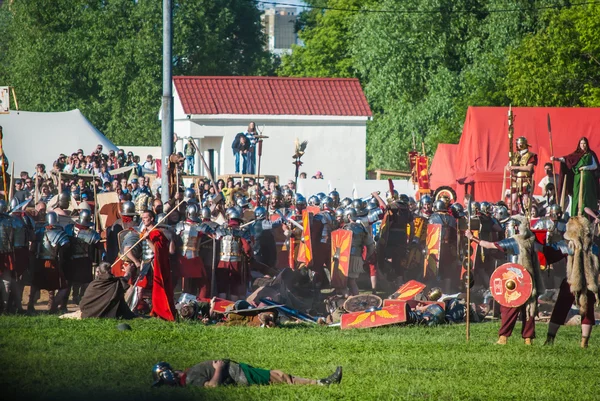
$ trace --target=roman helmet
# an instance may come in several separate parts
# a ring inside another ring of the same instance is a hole
[[[497,206],[494,210],[494,218],[497,220],[501,223],[505,223],[510,217],[510,215],[506,206]]]
[[[304,210],[306,208],[307,204],[307,202],[304,196],[298,193],[296,193],[295,196],[295,205],[297,210],[300,211]]]
[[[200,222],[198,205],[194,203],[192,203],[187,205],[186,210],[186,220],[188,220],[194,222]]]
[[[522,137],[517,138],[516,142],[517,150],[523,150],[528,148],[529,146],[527,139],[525,137],[521,136]]]
[[[386,193],[386,201],[389,203],[391,203],[397,200],[398,200],[399,196],[398,191],[394,190],[391,192],[388,190]]]
[[[345,209],[343,213],[344,222],[349,223],[356,220],[357,218],[357,213],[355,209],[351,207],[349,207]]]
[[[333,208],[337,208],[339,206],[340,202],[340,197],[339,193],[335,190],[333,190],[327,195],[332,199],[333,203]]]
[[[440,199],[436,201],[435,201],[433,205],[433,211],[436,212],[447,212],[448,210],[446,203],[442,200]]]
[[[59,194],[58,201],[58,207],[64,210],[69,208],[71,200],[71,194],[67,191],[63,191]]]
[[[121,215],[124,216],[132,217],[137,215],[134,203],[130,201],[127,201],[122,203],[121,208]]]
[[[488,216],[491,216],[492,212],[492,207],[491,203],[484,201],[485,202],[481,202],[480,206],[481,214]]]
[[[557,204],[552,204],[549,209],[548,216],[553,220],[557,220],[561,218],[562,216],[562,208]]]
[[[235,207],[232,207],[227,209],[226,214],[227,218],[233,220],[241,220],[241,214],[240,209],[239,209]]]
[[[256,220],[264,220],[267,216],[267,211],[264,207],[260,206],[261,207],[257,207],[254,211]]]
[[[174,386],[178,384],[176,375],[172,367],[166,362],[159,362],[153,366],[152,370],[153,380],[154,380],[153,387],[156,387],[162,385],[169,385]]]
[[[463,206],[459,203],[454,203],[450,206],[450,210],[454,218],[456,218],[456,219],[464,217],[464,210]]]
[[[308,200],[308,205],[313,206],[319,206],[320,204],[320,200],[317,195],[312,195]]]
[[[54,226],[58,224],[58,215],[54,212],[48,212],[46,215],[46,225],[50,226]]]
[[[211,218],[211,213],[212,215],[210,208],[206,207],[203,207],[200,212],[200,217],[204,220],[210,220]]]
[[[322,200],[321,205],[321,210],[329,210],[333,209],[333,199],[327,196]]]
[[[94,225],[92,221],[92,216],[91,211],[86,209],[81,209],[77,223],[78,224],[82,226],[89,227],[90,227]]]
[[[184,192],[184,198],[187,200],[191,199],[196,197],[196,193],[195,193],[194,189],[190,188],[186,188]]]
[[[340,201],[340,206],[344,208],[345,208],[349,207],[352,203],[352,199],[348,197],[346,197]]]

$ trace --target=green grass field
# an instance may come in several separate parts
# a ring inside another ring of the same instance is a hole
[[[510,338],[507,347],[494,345],[498,323],[473,324],[471,343],[465,344],[464,325],[435,327],[395,327],[366,330],[341,331],[337,328],[315,327],[289,327],[277,329],[264,329],[237,327],[209,327],[188,323],[171,323],[155,320],[137,320],[130,322],[133,331],[118,331],[114,320],[66,321],[51,316],[23,317],[1,316],[0,321],[1,399],[120,400],[144,399],[149,400],[181,399],[192,400],[384,400],[416,399],[439,400],[599,400],[600,340],[592,335],[590,349],[579,349],[579,327],[562,327],[554,347],[542,347],[547,326],[538,324],[538,339],[533,347],[526,347],[519,336]],[[344,367],[343,384],[329,387],[283,385],[245,388],[152,388],[151,366],[159,360],[169,361],[174,368],[185,368],[203,360],[227,358],[265,368],[280,369],[299,376],[319,378],[329,375],[338,364]]]

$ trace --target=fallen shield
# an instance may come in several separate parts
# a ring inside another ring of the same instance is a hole
[[[406,323],[408,312],[408,305],[404,303],[401,305],[397,305],[389,307],[377,308],[373,310],[343,314],[341,317],[341,329],[362,328],[370,328],[397,324]]]
[[[347,312],[362,312],[367,310],[371,308],[378,308],[382,306],[382,300],[379,296],[371,294],[364,294],[350,297],[346,300],[343,306]]]

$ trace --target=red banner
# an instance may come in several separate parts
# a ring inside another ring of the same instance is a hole
[[[417,177],[416,171],[417,159],[419,155],[420,154],[416,151],[409,151],[408,155],[409,157],[409,162],[411,174],[411,179],[413,184],[415,184],[418,182]]]
[[[427,230],[426,245],[425,249],[426,253],[424,260],[424,277],[428,277],[429,274],[433,274],[433,278],[436,276],[439,268],[439,263],[441,247],[442,225],[440,224],[427,224]]]
[[[428,173],[429,164],[428,157],[423,155],[417,157],[416,164],[416,172],[418,181],[419,191],[430,191],[429,178],[429,171]]]

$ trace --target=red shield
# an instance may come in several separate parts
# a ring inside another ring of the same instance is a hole
[[[426,284],[421,283],[415,280],[410,280],[401,286],[400,288],[394,293],[398,295],[393,298],[400,301],[404,301],[412,299],[417,295],[421,293],[426,286]]]
[[[333,231],[331,234],[331,253],[332,257],[331,264],[331,286],[334,288],[346,288],[349,268],[352,237],[352,232],[348,230],[339,229]]]
[[[341,329],[362,328],[368,328],[405,323],[407,320],[407,311],[408,307],[406,303],[402,303],[394,306],[386,307],[372,311],[358,312],[342,314],[341,319]]]
[[[219,298],[215,298],[214,308],[213,309],[215,313],[225,314],[227,307],[232,306],[233,306],[235,302],[224,299]],[[207,298],[200,298],[199,300],[203,302],[211,302],[211,299]]]
[[[424,263],[424,277],[428,277],[428,270],[430,275],[436,276],[439,268],[439,263],[441,250],[442,236],[442,224],[427,224],[426,252]]]
[[[521,265],[514,263],[506,263],[497,268],[492,274],[490,280],[490,290],[495,300],[501,305],[507,307],[518,307],[523,305],[531,296],[533,288],[533,283],[531,275]]]
[[[534,229],[530,230],[535,234],[536,238],[537,241],[543,245],[546,245],[548,232],[547,230]],[[545,270],[547,267],[547,262],[543,252],[537,252],[541,270]]]

